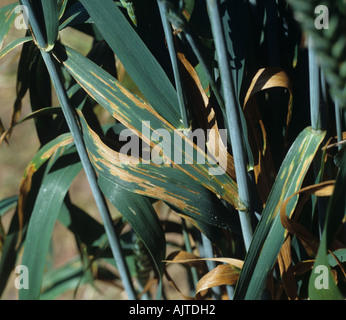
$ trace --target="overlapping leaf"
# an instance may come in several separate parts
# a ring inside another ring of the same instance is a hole
[[[220,162],[226,164],[225,169],[230,176],[234,179],[236,178],[233,158],[227,151],[224,142],[219,140],[220,133],[219,130],[219,126],[215,111],[203,87],[199,76],[197,72],[186,58],[184,54],[178,52],[178,57],[182,65],[181,70],[188,95],[190,96],[192,103],[199,125],[206,133],[208,129],[214,130],[215,134],[215,137],[211,137],[206,144],[209,151],[215,150],[219,154],[219,158],[226,160]],[[220,142],[223,146],[218,146]]]
[[[155,147],[156,143],[151,139],[152,133],[162,128],[171,135],[169,139],[163,136],[163,141],[171,150],[171,155],[178,153],[184,158],[178,162],[170,158],[172,166],[183,172],[232,204],[236,208],[242,208],[243,206],[239,201],[235,182],[227,174],[215,175],[211,175],[212,170],[217,169],[209,157],[189,139],[185,139],[184,134],[175,128],[163,118],[150,106],[133,95],[123,87],[112,77],[106,72],[84,57],[72,49],[66,48],[66,51],[59,50],[56,54],[59,59],[82,87],[101,105],[128,128],[131,129],[145,141],[150,146]],[[197,155],[197,157],[192,159],[185,151],[187,145],[191,146]],[[185,148],[179,147],[175,140],[185,141]],[[198,156],[200,156],[205,159],[204,163],[197,163]],[[187,164],[188,160],[193,164]]]
[[[289,124],[292,112],[292,91],[290,79],[286,73],[280,68],[275,68],[273,67],[260,69],[253,78],[246,95],[243,108],[248,127],[249,139],[254,159],[254,174],[259,196],[260,196],[262,203],[265,203],[269,194],[276,175],[274,163],[272,157],[272,151],[267,140],[267,134],[265,126],[257,105],[254,99],[257,93],[263,90],[267,90],[276,87],[280,87],[288,90],[290,94],[290,99],[288,108],[287,121],[286,126]]]
[[[116,151],[108,147],[92,130],[88,125],[80,111],[79,113],[86,145],[88,149],[90,157],[97,171],[102,177],[110,182],[115,182],[123,188],[139,194],[166,201],[180,210],[186,215],[196,220],[219,227],[231,227],[239,231],[235,217],[230,214],[216,196],[197,182],[192,179],[184,172],[174,167],[151,164],[139,163],[133,158],[133,162],[126,163],[121,160],[121,155]]]

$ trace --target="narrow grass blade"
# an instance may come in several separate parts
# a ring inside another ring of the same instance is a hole
[[[58,216],[63,201],[72,181],[82,168],[81,164],[77,157],[70,159],[66,154],[67,160],[62,157],[52,166],[51,170],[45,177],[42,183],[29,224],[26,237],[22,263],[29,269],[29,289],[19,291],[19,298],[22,300],[28,300],[38,299],[41,291],[42,280],[46,258],[54,225]]]
[[[73,259],[60,268],[53,270],[46,274],[43,280],[42,287],[42,293],[40,296],[40,300],[53,300],[57,298],[68,291],[73,290],[78,286],[86,282],[86,278],[83,278],[84,273],[84,269],[82,264],[79,258],[77,259]]]
[[[11,197],[4,199],[0,201],[0,217],[2,216],[10,210],[14,208],[17,204],[18,198],[18,196],[14,196],[12,197]]]
[[[47,51],[49,51],[53,48],[56,41],[58,37],[59,21],[59,14],[58,9],[57,0],[42,0],[41,2],[42,4],[43,12],[45,23],[48,46]]]
[[[67,27],[72,26],[70,27],[77,25],[87,23],[92,23],[90,16],[84,7],[80,2],[76,2],[78,3],[73,4],[65,13],[61,19],[61,23],[58,30],[62,30]]]
[[[1,59],[14,49],[23,44],[27,42],[32,41],[32,37],[30,36],[26,37],[24,37],[13,41],[1,50],[0,51],[0,59]]]
[[[222,87],[225,101],[226,117],[226,121],[231,140],[231,144],[234,161],[239,197],[240,201],[245,204],[245,210],[239,212],[245,247],[247,251],[250,245],[253,233],[251,223],[251,215],[253,212],[252,198],[250,196],[250,186],[249,179],[247,175],[247,155],[242,134],[243,132],[240,113],[240,107],[239,102],[231,72],[227,56],[227,52],[223,29],[220,17],[218,0],[207,0],[207,4],[217,55],[221,76]]]
[[[264,289],[267,278],[276,260],[284,240],[284,236],[285,230],[281,224],[280,217],[280,209],[283,202],[292,194],[299,190],[306,174],[319,147],[325,136],[325,132],[317,132],[307,127],[296,139],[286,156],[281,166],[258,225],[255,231],[253,239],[247,255],[244,264],[236,289],[235,295],[235,299],[259,299]],[[291,214],[295,207],[297,202],[297,196],[289,202],[287,209],[287,215]]]
[[[58,0],[58,5],[59,19],[62,19],[60,18],[64,15],[68,2],[68,0]]]

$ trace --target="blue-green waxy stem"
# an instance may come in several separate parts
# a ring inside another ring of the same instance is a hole
[[[181,120],[183,129],[187,130],[189,128],[189,124],[188,120],[187,111],[185,103],[182,85],[181,79],[180,75],[178,62],[175,50],[173,37],[172,32],[170,25],[166,16],[167,9],[165,3],[159,0],[158,0],[158,4],[164,31],[166,39],[170,57],[171,62],[174,75],[177,94],[180,110]]]
[[[246,152],[241,133],[242,133],[239,104],[232,79],[232,75],[230,69],[222,24],[219,13],[218,2],[215,0],[207,0],[207,4],[215,45],[218,60],[225,103],[225,108],[228,127],[230,134],[232,150],[234,161],[238,187],[239,197],[240,201],[244,204],[247,209],[246,211],[240,211],[239,214],[246,251],[249,248],[252,237],[252,231],[250,211],[251,205],[249,182],[247,174],[247,161]]]
[[[321,119],[320,96],[320,74],[319,67],[317,63],[316,55],[311,37],[309,37],[309,65],[310,99],[311,123],[312,128],[315,130],[321,130],[322,121]]]

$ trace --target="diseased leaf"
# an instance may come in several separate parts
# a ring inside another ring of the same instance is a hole
[[[280,217],[280,209],[283,202],[291,195],[300,189],[306,173],[326,133],[314,131],[310,128],[306,128],[298,136],[288,152],[281,166],[258,225],[256,229],[236,288],[235,299],[259,299],[265,287],[266,280],[277,258],[285,238],[285,230],[281,224]],[[289,216],[297,204],[297,196],[289,202],[287,209],[287,213]]]
[[[281,207],[280,216],[282,226],[286,229],[288,233],[294,235],[301,241],[305,248],[308,254],[312,257],[316,256],[319,243],[319,240],[310,233],[304,226],[297,222],[299,218],[299,214],[295,214],[291,211],[291,215],[287,215],[286,208],[290,200],[296,196],[304,193],[309,195],[310,194],[314,194],[317,196],[329,196],[333,193],[335,181],[325,181],[325,182],[311,186],[305,187],[298,191],[293,194],[284,201]],[[307,201],[302,201],[303,204]]]
[[[176,263],[186,264],[190,267],[196,268],[203,276],[197,284],[196,291],[196,298],[200,300],[202,292],[213,287],[224,285],[234,285],[237,281],[239,277],[240,271],[243,265],[243,261],[237,259],[229,258],[201,258],[193,254],[183,251],[177,251],[170,254],[165,262],[169,264]],[[219,265],[215,268],[209,272],[205,261],[213,261],[223,263],[226,263],[222,265]]]
[[[122,161],[122,155],[118,152],[113,150],[103,143],[99,137],[88,126],[85,119],[82,114],[78,112],[83,129],[84,138],[92,162],[95,168],[102,177],[110,182],[115,183],[129,191],[150,197],[166,201],[190,217],[196,220],[219,227],[230,228],[236,232],[240,229],[234,216],[231,215],[226,208],[213,193],[210,192],[196,181],[192,179],[184,172],[168,165],[160,165],[143,163],[139,163],[132,158],[133,162]]]
[[[215,150],[215,154],[219,154],[219,158],[224,159],[219,162],[226,165],[224,169],[234,180],[236,178],[233,157],[227,152],[227,148],[222,140],[219,139],[220,134],[219,130],[219,126],[215,111],[208,96],[207,95],[204,90],[197,72],[182,53],[178,53],[178,57],[182,65],[182,72],[184,79],[184,84],[189,95],[200,127],[207,133],[207,130],[214,130],[215,135],[210,137],[206,144],[208,149],[212,154]],[[218,146],[221,142],[222,147]]]
[[[228,264],[233,266],[239,269],[240,270],[243,266],[243,261],[239,260],[240,259],[228,258],[200,258],[200,257],[185,251],[176,251],[178,252],[173,252],[169,255],[165,261],[167,263],[180,263],[189,265],[190,267],[194,267],[202,269],[201,266],[204,268],[204,265],[206,268],[206,264],[200,262],[211,261],[218,262]]]
[[[271,67],[260,69],[253,78],[249,87],[245,98],[243,107],[248,129],[249,141],[251,147],[254,160],[254,174],[258,193],[263,204],[266,202],[276,176],[276,172],[272,156],[272,151],[267,140],[267,132],[257,104],[255,100],[256,94],[261,91],[277,87],[286,88],[290,93],[290,99],[288,108],[287,123],[287,127],[290,121],[292,110],[292,89],[290,80],[287,74],[280,68]]]
[[[160,137],[162,131],[157,131],[163,129],[169,136],[162,136],[161,145],[166,145],[165,149],[169,150],[164,156],[166,161],[171,162],[172,166],[183,172],[232,204],[235,208],[242,209],[243,205],[239,200],[235,182],[223,171],[221,166],[215,165],[216,159],[212,160],[212,156],[207,156],[204,151],[196,145],[181,132],[174,127],[163,118],[151,107],[133,95],[128,91],[115,79],[106,72],[84,57],[72,49],[66,48],[65,52],[61,51],[57,52],[57,56],[67,69],[82,87],[101,105],[128,128],[132,130],[146,143],[154,148],[157,144],[153,139],[153,134]],[[193,155],[186,151],[188,147],[193,149]],[[182,159],[175,159],[176,154],[182,155]],[[179,146],[178,140],[184,142]],[[171,157],[166,158],[168,152]]]

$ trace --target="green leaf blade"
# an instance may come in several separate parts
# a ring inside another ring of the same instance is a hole
[[[32,37],[28,36],[30,37],[25,37],[18,39],[15,40],[2,49],[0,51],[0,59],[1,59],[14,49],[23,44],[32,40]]]
[[[2,216],[10,210],[14,208],[16,206],[18,199],[18,197],[17,196],[13,196],[8,198],[7,198],[0,201],[0,217]]]
[[[42,5],[45,23],[46,28],[47,42],[48,47],[47,49],[54,47],[54,45],[58,37],[59,25],[59,16],[57,0],[43,0],[45,1],[41,1]]]
[[[264,289],[266,280],[276,260],[284,240],[284,234],[285,230],[282,225],[280,219],[280,212],[281,204],[291,195],[300,189],[306,173],[326,133],[314,131],[310,127],[302,131],[293,144],[286,156],[281,166],[259,223],[257,227],[238,282],[235,295],[235,299],[259,299]],[[288,216],[294,209],[297,202],[297,197],[294,197],[288,204],[286,208]]]
[[[29,270],[29,289],[19,291],[19,300],[28,300],[38,299],[40,295],[45,263],[51,237],[54,225],[60,211],[62,203],[71,183],[75,177],[80,171],[82,167],[80,162],[75,162],[71,164],[58,169],[58,168],[47,174],[41,186],[28,227],[25,244],[22,262]]]

